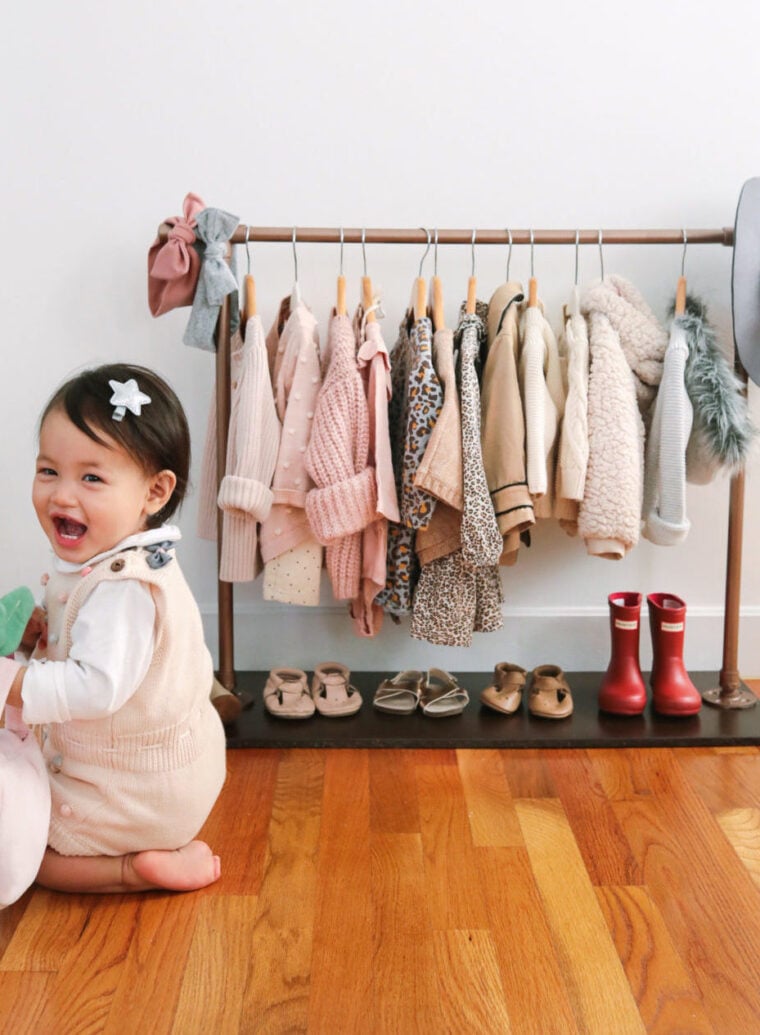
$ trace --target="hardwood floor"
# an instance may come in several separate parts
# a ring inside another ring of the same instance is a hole
[[[223,878],[212,888],[190,895],[70,896],[33,889],[0,916],[0,1031],[4,1035],[88,1033],[402,1033],[685,1033],[750,1034],[760,1029],[760,746],[733,748],[558,750],[241,750],[228,752],[229,782],[203,834],[223,857]]]

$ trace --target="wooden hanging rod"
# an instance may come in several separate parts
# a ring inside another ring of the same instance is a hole
[[[345,228],[342,232],[343,243],[361,244],[363,235],[366,244],[409,244],[426,245],[427,231],[419,228]],[[684,229],[601,229],[602,244],[684,244]],[[532,231],[534,244],[575,244],[577,231],[573,229],[513,229],[510,234],[514,245],[530,245]],[[257,227],[240,224],[231,237],[232,243],[245,243],[247,229],[250,243],[275,242],[293,242],[293,227]],[[687,244],[718,244],[729,247],[733,246],[733,227],[712,229],[685,229]],[[341,228],[295,227],[297,243],[340,243]],[[438,244],[472,244],[473,233],[471,229],[438,229]],[[476,229],[476,244],[508,245],[510,232],[506,229]],[[579,244],[600,244],[598,229],[578,231]],[[171,228],[163,222],[158,229],[158,239],[165,241]],[[430,227],[431,243],[436,230]]]

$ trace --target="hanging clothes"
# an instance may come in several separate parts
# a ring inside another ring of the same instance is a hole
[[[392,392],[388,408],[391,450],[395,482],[400,511],[403,515],[405,442],[409,408],[408,386],[412,365],[412,351],[410,339],[410,328],[414,322],[412,312],[408,310],[400,324],[398,337],[390,356]],[[412,595],[419,576],[419,564],[414,549],[414,529],[400,521],[389,524],[386,563],[387,572],[385,586],[376,597],[376,603],[397,620],[411,610]]]
[[[273,497],[270,487],[280,442],[280,423],[276,413],[268,369],[263,328],[259,316],[255,315],[246,320],[244,341],[236,333],[231,356],[231,411],[228,441],[226,471],[219,488],[218,505],[223,512],[223,532],[219,576],[222,581],[241,582],[253,580],[261,570],[257,552],[257,524],[265,520],[270,513]]]
[[[488,305],[486,358],[483,371],[481,397],[481,443],[486,479],[503,544],[500,560],[501,565],[513,565],[517,559],[522,534],[535,523],[534,507],[527,483],[525,447],[525,424],[518,375],[519,339],[519,321],[524,294],[520,283],[508,282],[496,289]]]
[[[415,593],[410,633],[414,637],[437,645],[469,647],[472,643],[472,633],[496,631],[503,626],[502,602],[503,598],[498,565],[472,568],[465,562],[460,549],[423,567]]]
[[[388,408],[391,392],[390,359],[378,320],[369,320],[361,304],[356,311],[353,323],[357,347],[356,363],[365,388],[369,419],[369,441],[368,462],[375,470],[377,499],[375,519],[362,532],[362,573],[360,590],[351,603],[350,610],[354,631],[357,635],[371,637],[378,633],[382,624],[383,610],[376,602],[377,596],[385,586],[387,573],[388,524],[400,520],[392,458]]]
[[[684,372],[685,386],[693,407],[694,419],[686,455],[686,481],[698,484],[707,484],[720,472],[734,474],[745,466],[751,446],[757,434],[749,416],[747,400],[741,383],[731,368],[719,344],[715,331],[709,322],[706,303],[691,295],[687,295],[685,312],[677,318],[685,333],[688,346],[688,355]]]
[[[306,495],[306,514],[317,541],[326,546],[326,565],[336,600],[350,600],[357,596],[361,581],[361,532],[375,519],[377,510],[377,490],[375,470],[368,463],[369,441],[369,414],[364,385],[356,364],[356,344],[350,317],[333,312],[328,331],[329,364],[315,405],[311,435],[305,455],[306,468],[314,483]]]
[[[662,375],[662,364],[669,337],[635,286],[620,276],[610,276],[585,291],[580,307],[588,320],[590,355],[588,399],[589,454],[584,494],[579,513],[578,528],[589,554],[612,559],[622,558],[639,540],[642,506],[645,428],[643,417],[653,400]]]
[[[463,474],[461,414],[456,379],[454,332],[449,328],[439,328],[433,336],[433,360],[443,389],[442,409],[415,477],[417,485],[436,495],[438,501],[428,527],[416,533],[415,548],[421,568],[412,606],[411,635],[418,639],[445,643],[468,638],[462,627],[470,628],[476,605],[475,587],[470,572],[461,577],[461,529],[464,483]]]
[[[432,347],[433,363],[441,386],[442,400],[439,414],[414,477],[414,486],[460,511],[463,504],[463,481],[461,439],[461,422],[456,380],[454,348],[454,333],[452,329],[444,327],[434,331]]]
[[[457,333],[459,358],[459,385],[462,431],[463,480],[462,541],[463,558],[472,568],[498,564],[503,544],[485,476],[481,444],[481,403],[479,377],[481,366],[481,352],[486,340],[485,320],[487,316],[487,306],[478,300],[475,313],[467,314],[463,308]]]
[[[288,302],[281,305],[275,324],[267,337],[269,360],[275,375],[273,385],[277,414],[283,427],[272,486],[273,504],[269,516],[260,528],[260,546],[264,567],[264,599],[310,606],[318,606],[323,551],[313,534],[305,512],[306,495],[312,485],[305,461],[317,397],[321,384],[319,340],[316,319],[302,300],[293,307]]]
[[[461,417],[455,365],[454,334],[452,329],[443,327],[435,331],[433,338],[433,360],[443,391],[442,407],[415,476],[415,485],[435,496],[438,501],[427,528],[418,531],[415,540],[415,550],[422,566],[461,548],[461,516],[464,494]]]
[[[552,516],[554,501],[554,485],[557,432],[564,408],[564,397],[558,347],[551,327],[543,312],[543,306],[540,301],[536,306],[526,306],[521,319],[521,347],[518,367],[526,428],[526,453],[528,488],[534,503],[535,518],[547,518]]]
[[[475,313],[466,314],[463,307],[456,335],[459,357],[459,393],[461,428],[462,479],[461,548],[432,560],[423,567],[414,598],[411,633],[414,637],[449,646],[467,646],[471,644],[473,631],[494,631],[503,625],[502,605],[503,601],[498,563],[502,548],[502,539],[493,509],[484,471],[481,444],[479,371],[482,347],[486,336],[484,321],[486,306],[478,301]]]
[[[684,374],[688,353],[688,345],[683,324],[679,318],[674,318],[671,323],[669,342],[665,352],[661,381],[658,389],[646,443],[643,500],[642,505],[643,535],[657,545],[675,545],[684,540],[691,526],[686,513],[686,450],[692,426],[693,414],[692,405],[685,388]]]
[[[408,339],[410,356],[408,377],[406,386],[407,402],[403,461],[402,492],[399,503],[402,522],[408,527],[418,529],[427,527],[434,510],[436,501],[435,497],[415,485],[415,476],[440,412],[443,396],[442,388],[432,360],[432,323],[426,316],[413,321]]]
[[[579,501],[583,499],[589,447],[588,442],[588,399],[589,353],[588,326],[580,307],[580,292],[576,285],[564,310],[564,323],[559,342],[559,355],[565,359],[567,375],[567,389],[560,440],[558,464],[560,475],[559,485],[561,496],[566,499]]]
[[[256,524],[268,515],[272,503],[271,478],[279,444],[280,426],[275,409],[260,318],[256,318],[258,326],[247,323],[244,340],[239,328],[231,337],[230,391],[231,401],[227,454],[225,470],[227,512],[224,518],[223,540],[224,560],[220,559],[220,580],[225,581],[247,581],[256,577],[262,568],[258,554]],[[200,538],[217,541],[220,502],[217,463],[217,400],[211,397],[201,467],[197,531]]]
[[[558,344],[565,396],[564,412],[560,427],[555,486],[555,504],[554,513],[563,529],[571,536],[577,535],[580,502],[583,498],[588,457],[588,391],[589,357],[588,330],[585,318],[580,310],[580,292],[576,284],[563,311],[563,328],[558,340]]]

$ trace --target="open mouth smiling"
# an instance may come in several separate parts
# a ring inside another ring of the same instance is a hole
[[[87,531],[87,525],[77,521],[72,518],[61,516],[54,516],[52,519],[59,542],[63,545],[72,545],[80,541]]]

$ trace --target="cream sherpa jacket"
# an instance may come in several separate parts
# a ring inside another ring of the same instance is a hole
[[[643,486],[645,428],[642,417],[653,400],[662,375],[663,360],[669,337],[639,292],[631,283],[618,276],[611,276],[589,288],[583,296],[581,308],[588,320],[591,363],[588,392],[589,456],[584,494],[579,513],[578,530],[585,540],[589,554],[614,559],[622,558],[638,541],[640,532]]]

